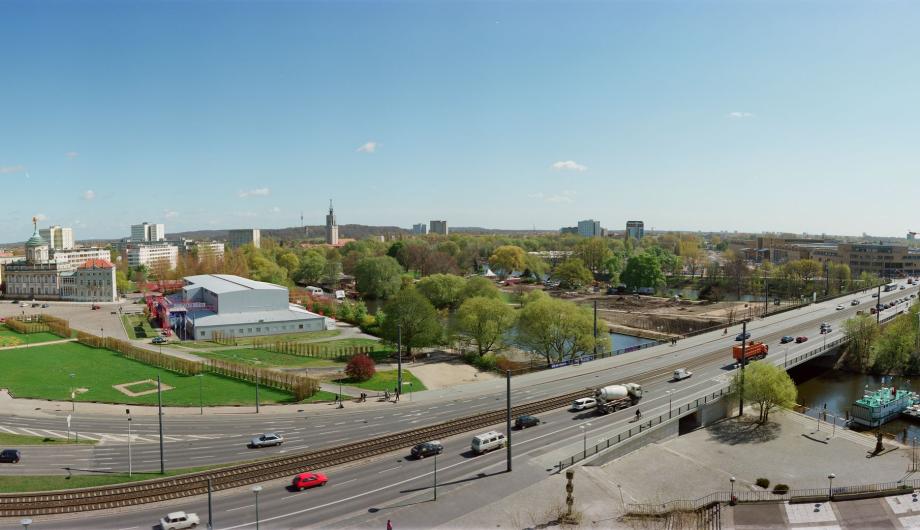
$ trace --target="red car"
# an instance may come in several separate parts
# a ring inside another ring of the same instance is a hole
[[[320,486],[324,486],[328,480],[327,476],[321,473],[302,473],[295,476],[292,481],[293,488],[299,491],[305,489]]]
[[[796,337],[795,342],[798,343],[803,343],[807,341],[808,339],[808,337],[804,336],[798,336],[800,337]]]

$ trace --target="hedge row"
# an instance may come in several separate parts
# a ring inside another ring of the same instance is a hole
[[[6,326],[18,333],[27,334],[43,332],[47,332],[50,330],[48,325],[41,321],[40,316],[34,316],[26,317],[18,316],[7,320],[6,321]]]
[[[339,346],[323,344],[300,343],[293,341],[278,341],[258,340],[253,341],[252,347],[256,349],[261,349],[272,352],[298,356],[332,359],[350,358],[355,355],[364,354],[369,354],[374,351],[374,347],[370,346]]]

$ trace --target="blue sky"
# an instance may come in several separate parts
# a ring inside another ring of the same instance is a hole
[[[589,217],[617,230],[634,217],[657,229],[777,231],[893,235],[920,229],[912,195],[918,182],[920,125],[920,39],[915,38],[920,5],[914,2],[705,2],[177,2],[1,1],[0,6],[0,242],[26,239],[31,215],[74,227],[78,238],[127,236],[132,222],[165,222],[168,232],[201,228],[297,226],[302,210],[307,224],[321,224],[329,197],[335,201],[339,222],[402,226],[444,217],[454,226],[554,229]]]

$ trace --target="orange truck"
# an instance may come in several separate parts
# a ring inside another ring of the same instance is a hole
[[[745,347],[744,345],[744,355],[748,361],[757,360],[762,359],[766,357],[769,349],[768,345],[767,345],[762,342],[749,341]],[[742,356],[742,345],[735,345],[732,350],[733,358],[740,363]]]

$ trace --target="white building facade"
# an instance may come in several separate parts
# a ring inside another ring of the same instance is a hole
[[[251,243],[255,248],[260,248],[260,229],[235,229],[228,232],[228,243],[231,248],[237,248]]]
[[[51,250],[66,250],[74,248],[74,240],[72,228],[54,225],[48,228],[39,230],[40,236],[48,243]]]
[[[135,242],[151,242],[162,241],[166,239],[164,224],[151,224],[147,222],[144,222],[140,224],[131,226],[131,240]]]
[[[592,219],[585,220],[579,221],[577,227],[578,235],[585,237],[600,237],[603,235],[599,220],[598,222]]]
[[[75,269],[89,260],[100,260],[109,261],[111,257],[111,253],[108,249],[102,248],[76,248],[68,250],[55,250],[52,254],[52,258],[59,266],[63,270],[71,270]]]
[[[108,260],[100,259],[90,259],[73,270],[62,273],[61,278],[61,287],[62,299],[80,302],[114,302],[118,300],[116,288],[116,280],[115,267]]]
[[[178,247],[168,244],[137,244],[133,243],[128,246],[126,251],[128,266],[134,268],[142,265],[149,268],[159,262],[166,262],[171,269],[176,267],[178,259]]]

